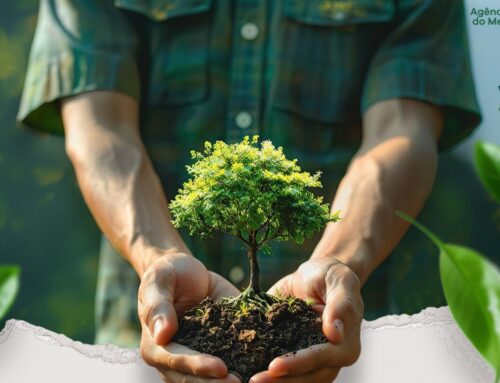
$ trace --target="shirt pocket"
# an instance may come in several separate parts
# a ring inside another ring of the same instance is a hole
[[[115,6],[123,9],[141,14],[149,19],[148,27],[148,41],[143,43],[148,45],[149,62],[148,67],[147,86],[143,86],[147,94],[149,105],[183,105],[201,102],[208,96],[209,78],[208,72],[212,13],[212,0],[115,0]]]
[[[394,0],[283,0],[280,19],[276,26],[275,54],[272,59],[273,71],[270,95],[271,104],[278,109],[287,110],[306,118],[329,124],[334,123],[347,124],[360,121],[360,101],[365,76],[374,53],[388,31],[395,12]]]

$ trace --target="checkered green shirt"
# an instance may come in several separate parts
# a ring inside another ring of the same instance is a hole
[[[185,164],[190,163],[190,149],[201,149],[205,140],[239,141],[243,136],[257,134],[283,147],[288,158],[296,158],[305,170],[323,172],[323,195],[330,202],[350,159],[360,143],[362,113],[377,101],[395,98],[411,98],[442,106],[445,116],[445,126],[439,150],[445,150],[469,135],[480,119],[470,68],[462,2],[453,0],[114,0],[42,0],[19,115],[21,123],[39,130],[59,134],[63,132],[58,101],[63,97],[96,90],[112,90],[130,95],[141,103],[141,135],[170,200],[186,178]],[[104,241],[99,278],[97,308],[99,340],[132,345],[136,342],[136,278],[130,268],[120,261],[108,244]],[[182,233],[193,251],[210,268],[243,286],[248,268],[241,244],[235,239],[219,235],[207,242],[199,242]],[[263,284],[268,286],[278,278],[292,271],[307,258],[319,236],[301,245],[275,244],[273,257],[260,256]],[[368,316],[384,313],[388,300],[382,288],[366,295]]]

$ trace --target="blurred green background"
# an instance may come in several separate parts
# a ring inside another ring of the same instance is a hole
[[[20,294],[7,317],[25,320],[84,342],[93,342],[93,304],[99,245],[99,232],[82,200],[71,166],[64,153],[63,141],[60,137],[43,136],[17,128],[15,121],[31,39],[34,31],[38,2],[33,0],[2,2],[0,16],[0,115],[2,123],[0,129],[0,264],[19,264],[22,268]],[[473,139],[441,157],[436,184],[432,195],[419,219],[434,230],[442,239],[475,248],[500,264],[500,209],[490,199],[479,183],[471,164]],[[383,272],[389,274],[387,289],[398,298],[399,306],[390,307],[388,312],[416,313],[427,306],[437,306],[445,304],[440,288],[436,249],[415,230],[411,230],[392,258],[390,267],[386,267]],[[499,142],[499,135],[483,125],[475,134]],[[430,268],[422,269],[429,263],[436,266]]]
[[[36,22],[38,2],[34,0],[22,0],[14,2],[2,2],[0,9],[0,145],[0,263],[19,264],[22,268],[20,292],[14,305],[6,317],[26,320],[86,342],[91,342],[93,338],[93,306],[99,239],[99,233],[79,193],[72,168],[65,155],[63,141],[60,137],[44,136],[23,130],[16,126],[15,119],[24,77],[30,45]]]

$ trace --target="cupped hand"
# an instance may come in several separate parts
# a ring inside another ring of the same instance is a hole
[[[187,382],[200,383],[204,382],[221,383],[238,383],[239,379],[234,374],[229,374],[226,366],[220,358],[197,352],[181,345],[170,341],[177,331],[178,327],[178,316],[183,314],[186,310],[196,305],[207,296],[215,300],[222,297],[239,295],[239,291],[229,282],[216,273],[208,271],[202,263],[192,256],[184,253],[171,253],[160,257],[146,269],[141,279],[138,298],[138,312],[142,327],[141,352],[144,361],[157,369],[165,382]]]
[[[364,311],[364,307],[360,291],[360,281],[356,274],[347,266],[334,258],[310,259],[301,265],[296,272],[281,279],[270,289],[269,293],[295,296],[299,298],[312,300],[314,309],[322,314],[322,328],[328,342],[301,350],[294,354],[277,357],[270,363],[268,370],[257,374],[251,379],[251,383],[297,383],[301,382],[330,383],[336,378],[341,367],[351,365],[358,359],[361,350],[360,337],[360,327]]]

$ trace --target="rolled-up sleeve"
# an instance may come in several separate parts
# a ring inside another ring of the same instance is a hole
[[[137,40],[133,30],[120,10],[114,7],[110,0],[41,0],[38,21],[30,55],[18,116],[18,120],[21,124],[40,131],[58,134],[63,134],[63,128],[58,101],[62,98],[96,90],[111,90],[126,94],[139,100],[139,77],[136,58]]]
[[[439,144],[440,151],[448,149],[469,135],[481,120],[479,108],[475,92],[470,63],[463,5],[462,1],[450,0],[446,1],[436,0],[412,1],[404,0],[399,2],[399,8],[394,22],[396,26],[378,50],[370,66],[365,83],[361,107],[363,112],[378,101],[394,98],[410,98],[420,100],[441,107],[444,114],[444,128]]]

